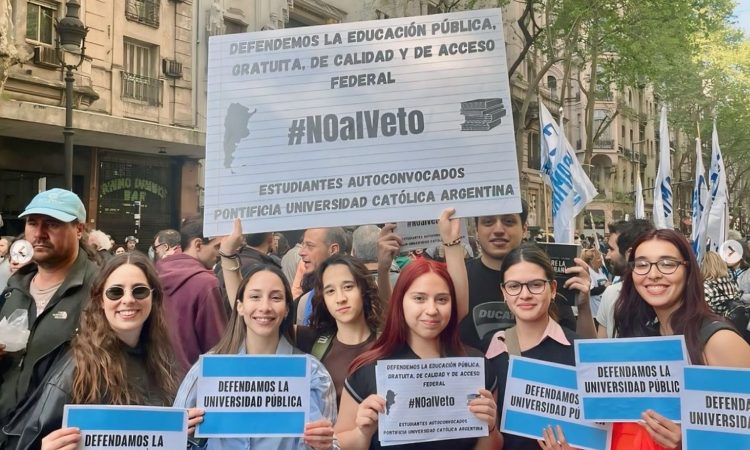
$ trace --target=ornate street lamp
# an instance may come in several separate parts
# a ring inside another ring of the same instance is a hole
[[[89,29],[85,27],[79,16],[80,5],[77,0],[69,0],[66,4],[67,9],[66,15],[62,20],[56,21],[56,52],[58,60],[66,70],[65,83],[66,81],[65,101],[66,115],[64,132],[64,140],[65,156],[64,173],[66,189],[73,191],[73,157],[74,153],[73,146],[73,100],[74,96],[73,87],[75,79],[72,71],[79,68],[84,61],[85,55],[85,39]],[[65,52],[77,52],[79,59],[77,65],[66,64]]]

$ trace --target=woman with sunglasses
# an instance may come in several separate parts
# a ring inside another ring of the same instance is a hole
[[[510,354],[560,364],[575,366],[574,341],[579,338],[577,334],[559,325],[555,320],[556,310],[554,301],[557,291],[554,269],[547,254],[539,247],[533,244],[523,244],[505,256],[500,272],[501,287],[506,303],[516,319],[516,325],[508,330],[498,332],[492,337],[486,356],[498,374],[498,397],[504,399]],[[505,448],[516,450],[557,450],[566,447],[563,431],[557,428],[557,436],[550,427],[544,433],[545,439],[540,441],[504,433]],[[578,291],[578,302],[588,302],[590,290],[589,268],[582,259],[576,259],[577,266],[567,269],[572,276],[565,283],[566,288]],[[498,413],[498,425],[501,420]]]
[[[180,374],[175,372],[176,367],[169,343],[170,338],[163,312],[163,292],[153,265],[140,252],[115,256],[105,265],[92,284],[90,300],[82,312],[78,335],[72,341],[70,350],[58,359],[40,386],[3,429],[8,438],[6,449],[72,450],[80,443],[80,430],[73,428],[61,428],[64,404],[86,404],[168,406],[172,404]],[[193,427],[202,420],[197,410],[190,410],[188,426]]]
[[[625,273],[621,294],[615,306],[615,330],[618,337],[638,337],[684,335],[691,364],[728,367],[750,368],[750,347],[728,322],[713,313],[704,298],[703,282],[698,263],[686,238],[674,230],[653,230],[644,233],[633,243],[629,258],[630,270]],[[612,450],[669,449],[681,448],[681,427],[654,411],[643,411],[642,416],[643,422],[636,424],[614,424]]]
[[[371,350],[354,360],[341,400],[339,420],[335,428],[342,450],[377,450],[381,448],[377,435],[379,414],[385,414],[386,400],[377,395],[375,368],[378,360],[429,359],[445,357],[478,356],[482,353],[464,348],[458,334],[458,310],[456,298],[456,289],[445,265],[432,261],[421,259],[411,263],[401,272],[390,300],[383,333],[374,344]],[[490,449],[497,450],[502,448],[502,438],[496,428],[496,377],[491,367],[485,361],[485,386],[478,393],[481,397],[471,400],[468,408],[479,419],[489,424],[489,435],[485,437],[405,444],[387,447],[396,450],[449,450]],[[445,242],[447,263],[455,267],[465,267],[463,261],[463,250],[459,244],[459,220],[447,220],[453,210],[446,210],[439,223],[441,236],[455,238]],[[466,273],[464,268],[463,277],[465,282]]]
[[[293,346],[294,334],[293,321],[289,314],[293,300],[289,284],[281,270],[274,266],[259,264],[252,267],[237,286],[237,276],[226,276],[228,298],[235,299],[227,329],[217,345],[211,350],[210,354],[227,355],[281,355],[304,354]],[[333,424],[336,420],[336,394],[330,375],[317,359],[312,357],[310,395],[311,402],[309,416],[311,422],[306,424],[303,437],[233,438],[209,438],[205,444],[209,450],[288,450],[301,449],[328,450],[335,447]],[[189,371],[178,391],[174,406],[184,408],[196,407],[197,399],[197,383],[201,368],[199,360]],[[221,255],[232,254],[243,243],[240,221],[236,219],[233,232],[221,243]],[[227,273],[237,273],[240,267],[237,261],[223,256],[222,269]]]

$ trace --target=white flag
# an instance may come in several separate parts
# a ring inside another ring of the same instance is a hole
[[[667,110],[666,106],[662,106],[660,126],[660,157],[657,176],[655,181],[654,192],[654,196],[653,217],[656,228],[663,229],[674,229],[673,208],[673,199],[671,183],[672,178],[670,154],[670,142],[667,121]]]
[[[692,227],[691,238],[693,241],[693,250],[700,263],[705,249],[700,249],[698,244],[700,241],[700,234],[705,234],[705,230],[700,227],[708,195],[708,190],[706,180],[702,154],[702,147],[700,138],[696,138],[696,176],[692,200],[693,207],[692,220]]]
[[[712,141],[712,151],[711,164],[709,168],[710,192],[711,204],[708,215],[706,234],[711,250],[717,252],[721,244],[725,242],[728,230],[728,199],[726,174],[723,159],[721,154],[715,121],[714,123]]]
[[[549,173],[545,178],[552,188],[552,209],[555,238],[556,243],[573,243],[574,238],[573,234],[574,230],[573,220],[598,193],[583,169],[574,151],[550,113],[542,103],[540,109],[540,125],[542,132],[542,155],[546,150],[547,156],[542,156],[544,172],[544,166],[548,163]]]
[[[634,215],[636,219],[645,219],[645,206],[644,202],[643,191],[640,176],[640,171],[636,171],[636,189],[635,208]]]

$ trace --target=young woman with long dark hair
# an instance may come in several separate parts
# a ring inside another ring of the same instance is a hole
[[[698,263],[686,238],[674,230],[652,230],[641,235],[632,245],[629,260],[630,270],[625,273],[621,294],[615,307],[615,330],[618,337],[638,337],[684,335],[691,363],[697,365],[750,368],[750,347],[730,324],[712,312],[704,298],[703,281]],[[612,450],[650,448],[669,449],[681,448],[681,427],[654,411],[644,411],[642,415],[643,422],[641,426],[630,424],[615,424]]]
[[[516,319],[516,325],[508,330],[497,332],[492,339],[486,355],[495,369],[498,376],[498,397],[504,399],[510,354],[560,364],[575,366],[574,341],[580,338],[577,334],[559,325],[555,319],[555,305],[554,300],[557,293],[557,283],[555,279],[555,271],[546,253],[539,247],[533,244],[523,244],[507,254],[503,261],[500,272],[501,287],[506,303]],[[563,430],[557,430],[558,437],[550,439],[555,436],[551,428],[545,434],[545,440],[536,440],[504,433],[505,448],[516,450],[556,450],[563,447],[564,437]],[[578,266],[568,269],[573,276],[566,281],[565,287],[578,291],[579,302],[588,302],[590,287],[589,269],[583,260],[577,259]],[[562,443],[557,447],[558,440]]]
[[[467,350],[461,343],[458,332],[458,316],[455,288],[445,265],[427,260],[417,260],[408,265],[400,275],[391,298],[383,332],[369,352],[363,354],[354,361],[342,395],[339,418],[335,428],[342,450],[373,450],[381,448],[377,435],[378,413],[385,413],[385,400],[377,394],[377,385],[375,375],[375,364],[381,360],[408,359],[426,359],[446,357],[481,356],[479,352]],[[396,445],[393,450],[442,449],[460,450],[467,449],[502,449],[502,438],[496,428],[496,378],[488,363],[485,361],[485,389],[480,390],[480,398],[472,400],[469,407],[476,417],[489,424],[490,433],[488,437]],[[458,238],[458,220],[447,221],[445,213],[440,223],[441,236]],[[447,242],[446,258],[454,263],[463,263],[463,250],[453,243],[461,241],[454,239]]]
[[[237,287],[235,277],[226,277],[228,298],[234,298],[232,311],[225,334],[210,353],[222,355],[283,355],[302,354],[293,344],[295,335],[293,321],[289,314],[293,300],[290,285],[280,269],[274,266],[260,264],[252,267]],[[310,395],[311,403],[309,415],[311,422],[306,425],[303,438],[212,438],[207,441],[208,450],[244,450],[253,449],[292,450],[302,448],[311,448],[315,450],[329,450],[334,444],[334,434],[332,426],[336,419],[336,401],[335,390],[330,376],[318,359],[312,358]],[[200,374],[200,361],[191,368],[179,389],[174,407],[193,408],[197,402],[197,381]],[[232,253],[240,246],[242,235],[238,218],[233,233],[222,241],[221,250],[223,255]],[[239,267],[236,261],[225,257],[222,261],[222,270],[236,273]]]
[[[154,267],[144,255],[135,252],[113,257],[104,267],[92,284],[91,299],[81,314],[81,322],[78,335],[73,339],[70,350],[57,361],[39,388],[3,430],[8,435],[7,449],[73,450],[78,444],[81,436],[77,428],[61,428],[64,404],[89,404],[170,406],[174,398],[180,374],[176,372],[170,337],[164,316],[163,291]],[[197,410],[190,410],[189,415],[191,428],[201,421]]]
[[[355,258],[347,255],[335,254],[322,263],[316,272],[312,302],[313,309],[309,327],[300,325],[296,327],[298,348],[313,355],[321,361],[331,375],[337,392],[337,401],[340,401],[345,379],[352,361],[357,357],[371,348],[380,329],[381,317],[381,309],[377,286],[364,264]]]

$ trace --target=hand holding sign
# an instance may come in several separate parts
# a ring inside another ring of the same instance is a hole
[[[657,444],[668,449],[676,449],[681,448],[682,438],[681,440],[682,433],[681,426],[651,410],[642,413],[641,416],[645,422],[638,422],[648,433]]]
[[[188,410],[188,434],[190,435],[194,434],[197,424],[203,423],[203,418],[205,411],[196,408],[192,408]]]
[[[81,439],[81,433],[79,428],[62,428],[51,433],[42,439],[41,450],[74,450],[77,446]]]
[[[470,411],[480,420],[487,422],[490,430],[494,430],[497,423],[497,405],[491,392],[485,389],[480,389],[479,391],[480,397],[470,401]]]
[[[220,252],[226,255],[234,255],[243,244],[243,238],[241,221],[238,217],[234,221],[232,233],[223,240],[220,245]]]
[[[396,228],[396,224],[391,223],[385,225],[381,230],[377,242],[377,251],[378,263],[381,268],[389,269],[393,260],[399,255],[401,246],[403,242],[400,236],[393,232]]]
[[[461,219],[455,218],[451,218],[455,213],[455,208],[446,208],[442,213],[438,223],[438,227],[443,243],[448,243],[453,242],[461,238]]]
[[[589,267],[581,258],[575,258],[574,261],[579,266],[570,267],[566,269],[565,273],[569,275],[575,275],[564,282],[564,287],[568,289],[575,289],[579,291],[577,295],[577,301],[578,305],[584,304],[588,304],[590,295],[591,281]]]
[[[332,447],[333,443],[334,432],[331,421],[323,419],[306,424],[303,438],[306,445],[316,450],[327,450]]]
[[[374,435],[377,430],[378,424],[378,414],[385,414],[386,400],[376,394],[372,394],[363,401],[359,406],[357,411],[356,424],[362,434],[369,439]]]
[[[544,439],[537,441],[542,450],[574,450],[566,441],[565,436],[561,427],[556,425],[557,437],[555,435],[555,431],[553,431],[552,426],[549,426],[543,430]]]

